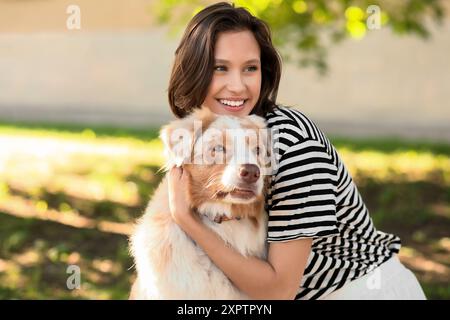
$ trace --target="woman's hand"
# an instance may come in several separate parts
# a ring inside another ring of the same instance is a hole
[[[195,215],[190,208],[188,194],[190,180],[189,173],[181,167],[173,167],[168,173],[168,184],[169,206],[172,216],[174,220],[178,225],[184,229],[194,222],[195,222]]]

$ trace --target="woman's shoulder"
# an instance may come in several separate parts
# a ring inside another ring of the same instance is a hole
[[[287,106],[278,104],[270,111],[266,113],[265,117],[268,123],[277,123],[277,121],[288,121],[288,122],[304,124],[314,122],[308,116],[297,107],[291,106]]]
[[[276,105],[272,110],[266,113],[265,118],[267,122],[267,126],[272,130],[284,134],[292,135],[297,140],[317,139],[317,132],[320,131],[313,121],[309,117],[296,107],[281,105]]]
[[[293,119],[291,114],[294,110],[294,112],[299,112],[299,110],[297,110],[290,106],[280,105],[282,104],[277,104],[270,110],[265,114],[265,118],[269,120],[270,119],[278,117],[281,118],[288,119]]]

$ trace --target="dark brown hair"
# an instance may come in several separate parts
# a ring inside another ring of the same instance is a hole
[[[237,8],[231,3],[221,2],[207,7],[195,15],[189,23],[178,47],[175,52],[175,59],[169,83],[168,94],[169,101],[172,112],[179,118],[183,118],[195,108],[199,108],[204,101],[213,76],[214,66],[214,52],[216,40],[220,32],[248,30],[252,32],[260,48],[261,69],[262,81],[259,99],[251,113],[262,116],[275,106],[281,74],[281,59],[272,43],[270,29],[266,23],[250,14],[245,8]]]

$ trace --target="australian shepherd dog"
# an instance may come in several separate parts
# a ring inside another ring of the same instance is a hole
[[[178,166],[189,172],[190,180],[187,192],[190,206],[194,213],[199,215],[203,223],[242,255],[266,258],[267,215],[264,207],[265,193],[270,177],[270,139],[264,118],[254,115],[239,117],[212,114],[206,107],[195,111],[185,118],[174,121],[163,127],[160,133],[167,159],[165,170]],[[205,253],[173,220],[169,209],[167,177],[164,177],[154,194],[143,216],[138,220],[130,240],[130,250],[135,262],[137,277],[130,294],[130,299],[245,299],[249,297],[239,291]]]

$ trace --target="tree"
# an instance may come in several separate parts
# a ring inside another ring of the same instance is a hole
[[[234,2],[237,7],[245,7],[256,16],[268,22],[272,30],[274,43],[279,48],[284,59],[297,61],[301,67],[314,66],[321,74],[327,70],[326,57],[327,50],[333,45],[347,38],[362,39],[370,30],[388,27],[397,35],[413,34],[423,38],[429,38],[428,21],[442,23],[444,15],[442,0],[276,0],[238,0]],[[161,0],[156,2],[153,10],[159,23],[170,25],[172,33],[177,32],[185,26],[190,18],[206,6],[217,1],[185,0],[176,1],[172,0]]]

